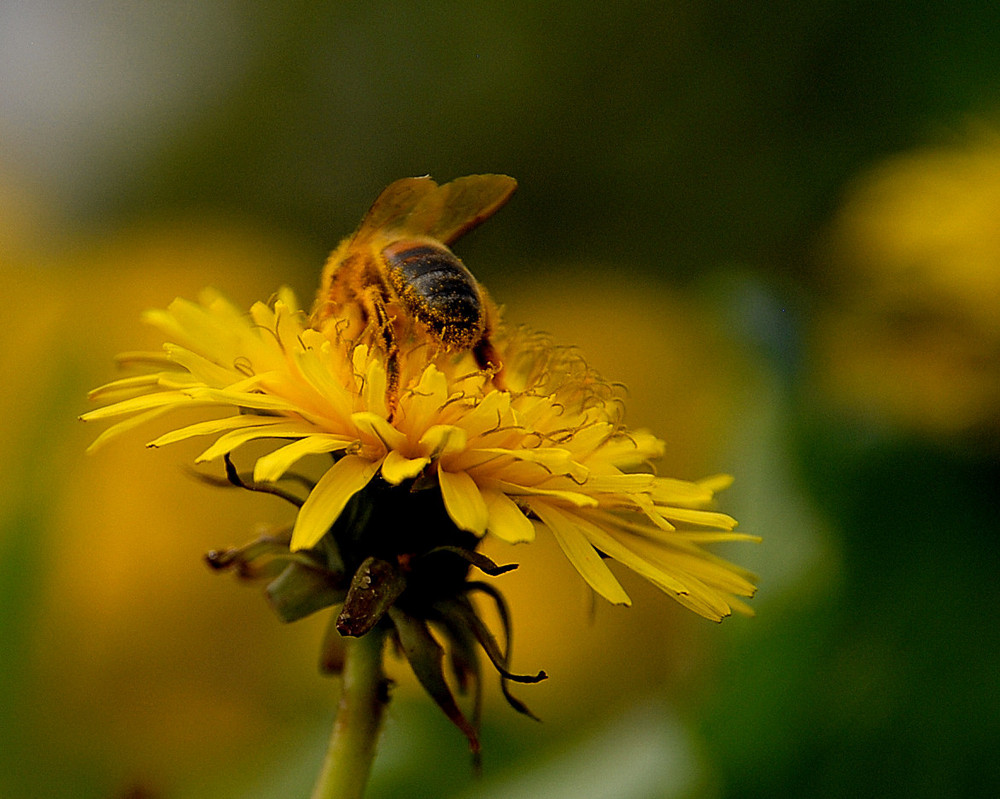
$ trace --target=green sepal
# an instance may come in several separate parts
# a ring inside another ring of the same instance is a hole
[[[444,651],[431,632],[426,622],[411,616],[395,607],[390,607],[388,613],[394,625],[401,648],[419,682],[454,725],[459,728],[466,737],[474,756],[478,756],[480,745],[477,730],[461,711],[447,683],[443,668]]]
[[[281,620],[286,623],[296,621],[324,608],[343,602],[346,594],[341,579],[334,573],[299,562],[291,562],[277,578],[267,585],[265,592],[273,609]]]
[[[232,571],[240,578],[245,580],[264,579],[273,579],[281,573],[295,556],[290,555],[286,541],[279,535],[263,535],[243,546],[224,550],[211,550],[205,554],[205,561],[214,571]]]
[[[480,728],[483,694],[477,645],[477,641],[471,631],[465,626],[447,617],[441,619],[448,647],[449,664],[459,693],[466,695],[471,684],[473,690],[472,725],[475,730]]]
[[[479,643],[494,666],[503,678],[523,683],[537,683],[547,678],[546,672],[540,671],[534,675],[524,675],[511,672],[509,668],[509,652],[502,651],[493,634],[477,615],[467,598],[463,597],[458,599],[439,602],[436,606],[442,614],[459,622],[466,627]]]
[[[423,557],[427,557],[439,553],[448,553],[456,555],[486,574],[490,576],[498,576],[519,568],[517,563],[499,565],[482,553],[462,547],[447,545],[436,547],[428,551]]]
[[[509,705],[517,711],[537,721],[540,720],[523,702],[512,695],[507,684],[511,681],[525,683],[537,683],[547,678],[545,671],[540,671],[535,675],[522,675],[511,672],[509,666],[511,653],[512,631],[508,608],[501,594],[488,584],[477,582],[469,582],[468,587],[487,594],[494,600],[503,628],[506,641],[506,651],[501,650],[495,638],[479,617],[467,596],[439,603],[436,609],[457,629],[464,628],[480,645],[500,675],[501,690]]]

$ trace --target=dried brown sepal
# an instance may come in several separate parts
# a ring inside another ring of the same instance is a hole
[[[353,576],[341,611],[336,621],[336,629],[341,635],[359,637],[370,631],[382,618],[406,587],[406,581],[399,568],[381,559],[371,556],[364,560]]]
[[[275,577],[285,569],[289,562],[303,559],[302,555],[293,555],[288,548],[290,530],[272,534],[266,534],[240,547],[235,547],[224,550],[211,550],[205,554],[205,562],[215,571],[232,571],[241,579],[258,579]]]

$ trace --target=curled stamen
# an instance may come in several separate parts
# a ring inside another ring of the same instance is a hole
[[[475,407],[475,402],[468,397],[464,392],[459,392],[445,400],[445,402],[440,406],[442,410],[454,404],[464,402],[468,403],[469,407]]]
[[[233,369],[248,377],[253,377],[255,374],[251,361],[246,356],[241,356],[233,360]]]
[[[250,329],[263,331],[269,334],[274,338],[275,342],[284,353],[285,349],[284,345],[276,329],[267,326],[265,325],[256,324],[250,325]],[[280,318],[280,314],[276,314],[277,317],[276,322],[276,326]]]
[[[351,322],[347,317],[337,319],[337,320],[334,326],[334,334],[338,342],[341,341],[342,336],[350,326]]]

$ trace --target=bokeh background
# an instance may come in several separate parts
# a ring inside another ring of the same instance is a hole
[[[474,779],[463,739],[416,689],[404,663],[390,664],[397,686],[370,797],[641,799],[746,797],[991,797],[1000,794],[1000,637],[998,633],[1000,381],[1000,5],[983,2],[512,2],[279,3],[8,0],[0,5],[0,264],[5,304],[0,339],[0,796],[97,798],[304,797],[318,768],[336,705],[337,684],[315,670],[324,616],[284,627],[270,614],[257,589],[205,569],[202,552],[249,540],[257,523],[288,520],[277,500],[210,489],[182,472],[196,448],[146,451],[149,429],[84,456],[99,428],[78,423],[88,389],[113,377],[114,353],[159,345],[138,314],[213,284],[243,306],[288,283],[308,303],[324,256],[392,179],[428,173],[442,181],[473,172],[508,172],[522,184],[511,205],[455,248],[515,320],[577,345],[607,377],[629,386],[631,425],[652,428],[669,442],[661,473],[693,479],[725,470],[737,477],[721,504],[765,542],[724,551],[761,574],[756,617],[709,624],[626,575],[633,609],[595,605],[550,543],[494,553],[522,568],[499,579],[514,607],[517,669],[547,669],[550,680],[518,691],[544,723],[517,716],[488,685],[484,777]]]

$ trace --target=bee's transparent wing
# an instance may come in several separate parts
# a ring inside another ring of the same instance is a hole
[[[367,212],[354,236],[355,240],[363,239],[379,231],[395,229],[415,232],[411,218],[418,206],[425,205],[429,199],[433,202],[441,187],[428,176],[405,178],[393,182],[381,193]]]
[[[406,227],[415,232],[420,230],[448,245],[493,215],[510,198],[516,187],[516,180],[504,175],[487,174],[462,177],[439,187],[436,192],[428,193],[414,209]]]
[[[385,189],[370,208],[354,236],[355,240],[362,240],[379,232],[393,232],[429,236],[449,244],[493,215],[509,198],[516,187],[516,181],[508,176],[488,174],[466,176],[440,186],[427,176],[401,179],[394,182]]]

